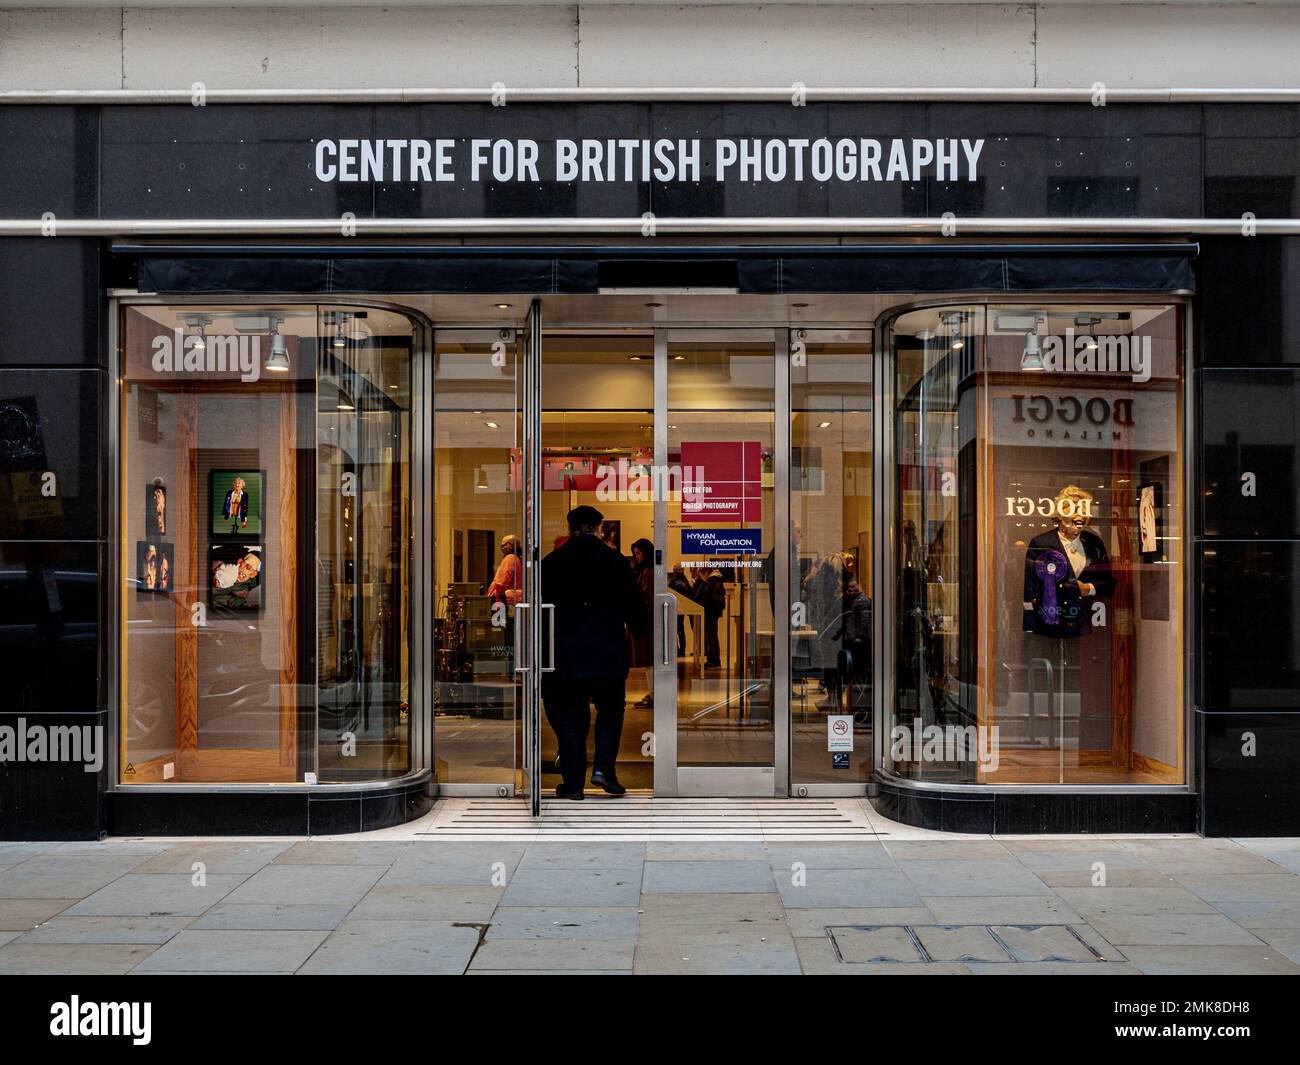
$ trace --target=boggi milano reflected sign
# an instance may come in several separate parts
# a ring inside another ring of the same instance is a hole
[[[710,178],[717,182],[855,182],[976,181],[985,140],[948,138],[779,138],[727,139],[648,139],[630,138],[537,140],[504,138],[460,139],[321,139],[314,144],[315,177],[323,183],[410,182],[554,182],[558,183],[645,182],[698,182]]]

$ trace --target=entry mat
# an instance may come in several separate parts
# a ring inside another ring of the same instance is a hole
[[[847,964],[1004,963],[1042,962],[1089,963],[1124,960],[1105,944],[1090,942],[1096,938],[1069,925],[900,925],[828,926],[826,930],[839,961]]]

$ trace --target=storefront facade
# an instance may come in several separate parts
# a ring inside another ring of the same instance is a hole
[[[662,797],[861,795],[899,821],[958,831],[1156,831],[1283,835],[1300,830],[1300,656],[1295,613],[1300,227],[1294,220],[1300,105],[1290,102],[913,102],[784,100],[690,103],[645,97],[481,103],[36,103],[0,111],[25,161],[0,180],[7,486],[1,618],[8,676],[20,678],[0,784],[4,836],[352,832],[414,819],[439,795],[491,795],[537,808],[555,785],[555,745],[541,708],[554,653],[554,617],[536,574],[578,504],[602,511],[602,536],[635,566],[645,594],[645,635],[634,646],[618,774],[631,789]],[[50,757],[57,729],[76,729],[89,758]]]

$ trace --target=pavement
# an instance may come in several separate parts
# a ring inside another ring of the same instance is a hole
[[[575,840],[558,837],[477,841],[432,837],[415,826],[358,836],[302,839],[111,839],[96,843],[0,843],[0,973],[420,973],[1003,974],[1300,974],[1300,839],[1204,839],[1182,836],[960,837],[894,825],[872,814],[874,838],[797,840],[784,838]]]

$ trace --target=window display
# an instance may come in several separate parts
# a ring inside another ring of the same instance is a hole
[[[976,306],[908,312],[894,321],[893,344],[897,356],[894,509],[898,530],[892,659],[896,675],[886,755],[887,769],[907,777],[969,783],[1177,784],[1186,779],[1182,706],[1182,371],[1180,307]]]
[[[123,594],[118,696],[123,720],[118,777],[122,784],[267,783],[361,780],[400,775],[408,770],[409,372],[413,329],[407,317],[387,312],[320,310],[313,305],[197,307],[137,304],[122,308],[120,420],[120,529]]]

